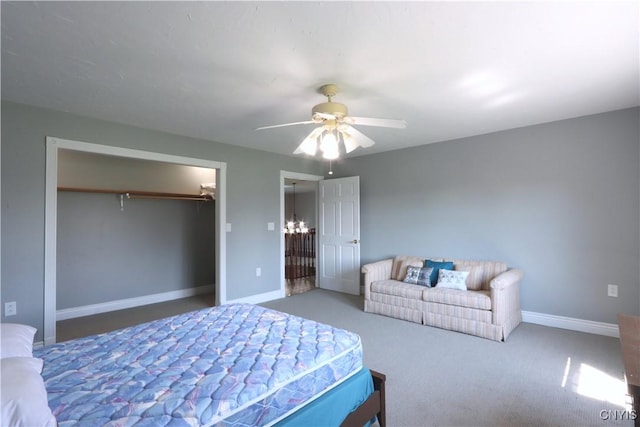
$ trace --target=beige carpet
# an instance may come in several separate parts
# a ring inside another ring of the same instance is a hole
[[[317,290],[264,304],[268,307],[303,316],[357,332],[362,338],[365,362],[369,367],[387,374],[387,401],[388,425],[396,426],[632,426],[634,422],[627,420],[604,420],[601,411],[623,411],[628,408],[619,339],[523,323],[510,336],[506,344],[363,312],[363,297]]]
[[[312,290],[316,289],[315,284],[315,277],[313,276],[294,279],[287,279],[285,283],[286,295],[289,296],[306,292]]]
[[[214,294],[204,294],[188,298],[171,301],[111,312],[60,321],[56,322],[56,333],[58,342],[66,341],[70,339],[106,332],[178,314],[209,307],[214,305]]]
[[[476,337],[362,312],[363,298],[317,289],[261,305],[345,328],[358,333],[362,338],[365,364],[387,375],[387,412],[388,426],[633,426],[628,413],[623,412],[628,408],[619,339],[523,323],[510,336],[506,343],[499,343]],[[155,318],[203,307],[211,303],[204,297],[184,300],[59,322],[58,333],[60,338],[100,332]]]

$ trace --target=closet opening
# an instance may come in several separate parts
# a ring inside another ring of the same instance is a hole
[[[224,181],[227,166],[222,163],[64,140],[47,138],[47,203],[45,275],[45,344],[56,342],[56,322],[96,314],[190,297],[204,298],[208,306],[224,303],[226,298],[224,259],[225,241],[220,224],[224,224]]]

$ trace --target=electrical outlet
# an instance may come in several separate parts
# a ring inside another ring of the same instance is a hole
[[[260,277],[261,275],[261,269],[262,268],[258,267],[256,269],[256,277]]]
[[[607,285],[608,292],[608,296],[613,297],[618,297],[618,285],[610,284]]]
[[[17,303],[15,302],[8,302],[6,303],[5,304],[5,316],[12,316],[17,314]]]

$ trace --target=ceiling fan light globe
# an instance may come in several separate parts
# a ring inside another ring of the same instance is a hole
[[[323,152],[330,151],[338,151],[338,142],[332,131],[327,131],[322,137],[321,141],[320,148]]]
[[[339,157],[339,153],[336,149],[336,151],[323,151],[323,158],[329,160],[334,160],[338,158]]]

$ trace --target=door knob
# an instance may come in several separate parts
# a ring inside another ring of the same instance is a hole
[[[351,243],[356,244],[360,242],[356,239],[353,240],[349,243]]]

